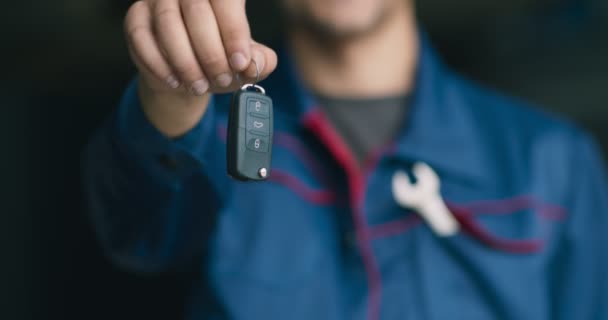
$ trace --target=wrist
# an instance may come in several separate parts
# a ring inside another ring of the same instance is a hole
[[[149,122],[164,135],[170,138],[175,138],[183,135],[192,129],[202,118],[208,106],[210,100],[211,94],[207,93],[201,96],[195,96],[183,90],[176,90],[159,92],[151,89],[140,81],[138,83],[138,93],[143,111]]]

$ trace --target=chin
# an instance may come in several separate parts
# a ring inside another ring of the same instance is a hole
[[[338,37],[353,36],[370,32],[378,26],[391,11],[392,5],[405,0],[284,0],[291,22],[315,29],[316,32],[323,36],[330,37]]]

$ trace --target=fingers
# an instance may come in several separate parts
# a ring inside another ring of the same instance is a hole
[[[160,45],[164,50],[168,59],[170,66],[181,80],[189,85],[192,92],[197,95],[203,95],[209,88],[209,83],[200,67],[196,57],[183,20],[181,10],[177,1],[171,0],[159,0],[156,4],[154,10],[153,18],[155,22],[157,38]]]
[[[229,87],[233,80],[232,71],[229,65],[221,38],[217,21],[211,5],[208,0],[186,0],[182,2],[182,14],[184,18],[194,50],[199,62],[203,69],[205,74],[212,84],[219,88],[224,88]]]
[[[153,79],[161,85],[174,89],[182,86],[197,95],[202,95],[209,91],[219,93],[235,90],[243,81],[252,82],[266,78],[276,67],[277,57],[273,50],[252,40],[245,10],[245,0],[151,0],[135,2],[130,8],[125,21],[125,30],[128,40],[128,46],[133,59],[145,80]],[[236,74],[240,75],[243,79],[236,82]]]
[[[138,1],[132,5],[127,14],[125,21],[125,31],[127,38],[127,42],[131,55],[141,72],[148,78],[153,77],[155,80],[163,82],[171,88],[177,88],[180,84],[163,55],[154,38],[151,21],[152,21],[149,7],[145,2]]]
[[[245,70],[249,66],[252,57],[251,48],[251,36],[248,21],[245,10],[245,0],[209,0],[215,14],[225,50],[225,54],[229,58],[230,64],[235,71],[240,72]]]

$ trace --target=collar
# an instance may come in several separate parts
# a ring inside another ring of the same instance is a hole
[[[472,112],[466,93],[472,89],[465,86],[465,82],[450,71],[442,62],[433,48],[426,34],[419,33],[420,46],[419,63],[416,73],[415,85],[403,128],[389,152],[381,158],[400,161],[410,164],[420,161],[428,164],[442,177],[461,180],[470,184],[480,183],[487,177],[491,177],[488,162],[481,150],[483,140],[476,128],[475,116]],[[278,52],[280,63],[273,77],[269,78],[269,87],[284,88],[281,92],[273,92],[273,98],[288,117],[301,123],[308,114],[318,109],[317,102],[311,92],[306,88],[298,74],[287,47],[283,46]]]

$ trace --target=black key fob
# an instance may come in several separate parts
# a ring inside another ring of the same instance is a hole
[[[265,180],[270,174],[273,133],[273,107],[272,100],[265,94],[265,90],[258,85],[246,84],[233,95],[229,116],[227,136],[227,167],[228,175],[238,180],[245,181],[258,181]]]

